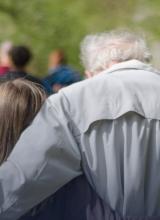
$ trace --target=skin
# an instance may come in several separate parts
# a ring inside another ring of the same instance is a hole
[[[101,72],[98,72],[95,74],[90,71],[86,70],[85,73],[86,78],[90,78],[94,76],[95,75],[99,74]],[[114,65],[118,63],[117,61],[111,61],[106,68],[106,70],[110,68]]]

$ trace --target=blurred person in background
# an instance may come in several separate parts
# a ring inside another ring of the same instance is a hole
[[[160,217],[160,177],[159,172],[160,160],[160,74],[149,63],[151,55],[144,39],[131,32],[125,31],[120,32],[114,31],[112,32],[95,34],[87,36],[83,41],[81,45],[81,59],[84,65],[88,79],[70,86],[62,89],[56,94],[49,97],[35,118],[33,122],[23,133],[10,155],[7,161],[0,166],[0,219],[4,220],[11,219],[16,219],[29,209],[42,200],[52,194],[68,182],[83,173],[87,178],[92,187],[109,207],[120,215],[120,219],[159,219]],[[107,216],[106,220],[114,218],[111,216]]]
[[[5,74],[6,73],[10,70],[10,63],[9,54],[8,56],[9,51],[12,47],[12,43],[10,41],[7,41],[3,42],[0,46],[0,76]]]
[[[8,52],[8,56],[10,65],[10,70],[5,74],[1,76],[0,77],[0,82],[4,82],[7,80],[12,80],[18,78],[23,78],[33,82],[36,83],[40,84],[44,89],[45,91],[45,87],[42,81],[36,77],[27,72],[28,65],[32,58],[32,54],[30,50],[27,46],[20,45],[18,46],[12,46]]]
[[[61,88],[65,87],[81,80],[79,73],[74,70],[69,66],[67,64],[67,60],[65,55],[63,51],[59,49],[57,49],[52,52],[49,57],[49,66],[48,64],[49,69],[48,74],[50,75],[45,78],[44,77],[44,82],[49,85],[51,89],[53,92],[54,93],[58,92]]]

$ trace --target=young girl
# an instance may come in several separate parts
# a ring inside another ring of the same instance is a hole
[[[9,81],[1,84],[0,87],[0,141],[0,162],[1,164],[6,160],[20,136],[24,129],[29,126],[35,116],[38,112],[44,102],[46,98],[45,92],[36,84],[30,81],[20,79]],[[21,220],[65,220],[102,220],[111,218],[116,217],[114,213],[110,211],[97,195],[91,187],[84,176],[80,176],[70,182],[63,187],[54,194],[28,212],[25,216],[21,217]]]

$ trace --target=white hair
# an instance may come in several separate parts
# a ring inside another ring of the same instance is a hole
[[[114,62],[121,62],[133,59],[136,59],[143,62],[149,62],[151,58],[151,55],[144,39],[140,37],[133,33],[126,31],[112,31],[112,32],[96,34],[94,35],[89,35],[85,37],[81,44],[81,60],[86,70],[92,73],[93,75],[108,68],[111,63]]]

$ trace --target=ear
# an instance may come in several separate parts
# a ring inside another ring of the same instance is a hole
[[[89,78],[93,77],[92,73],[89,71],[85,71],[85,74],[86,78]]]

